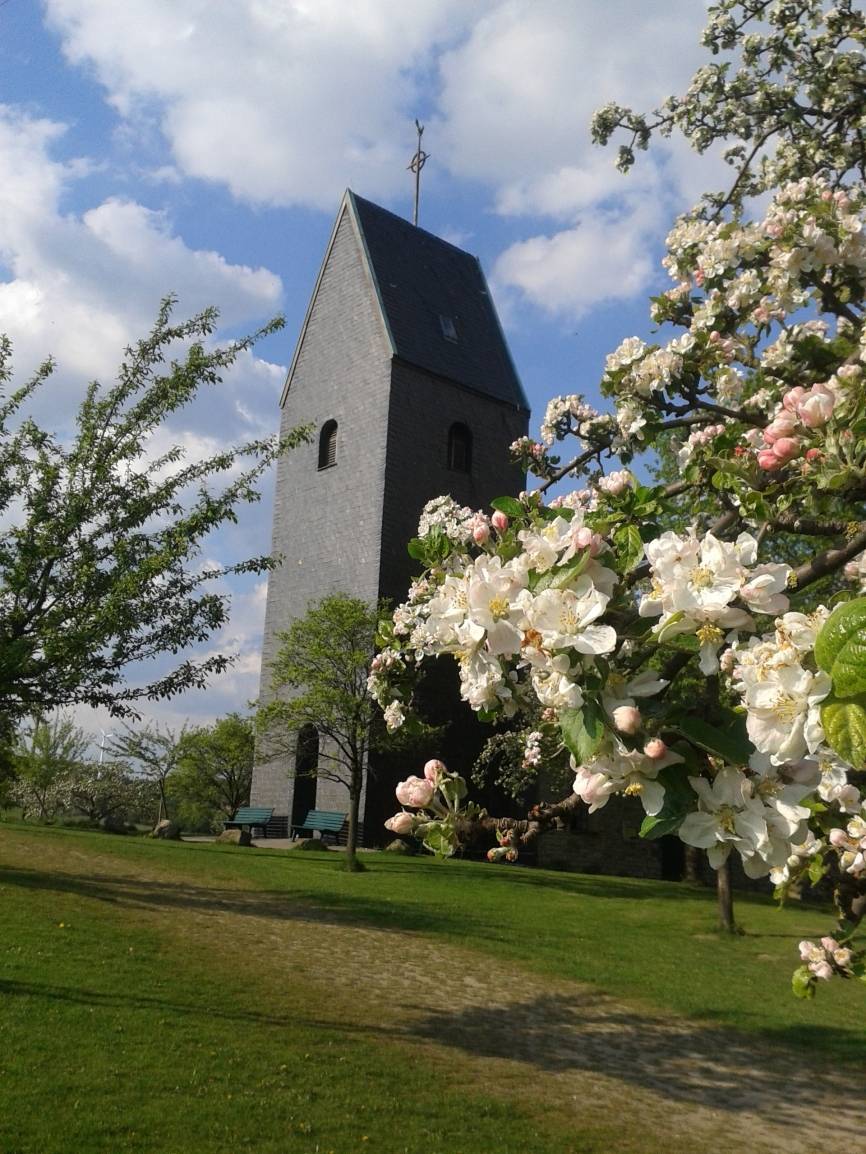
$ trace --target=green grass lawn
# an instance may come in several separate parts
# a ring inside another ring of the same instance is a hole
[[[834,1062],[866,1058],[866,994],[858,983],[831,983],[814,1003],[797,1003],[788,990],[799,938],[827,930],[828,915],[797,906],[780,911],[761,898],[739,899],[737,913],[747,933],[731,940],[715,934],[714,895],[674,885],[379,855],[368,857],[366,874],[342,873],[339,856],[166,843],[84,832],[5,825],[0,828],[0,1154],[99,1154],[125,1150],[201,1154],[239,1148],[260,1152],[460,1154],[507,1149],[535,1154],[704,1149],[649,1139],[631,1120],[590,1113],[575,1131],[573,1114],[508,1093],[493,1079],[486,1085],[458,1054],[446,1062],[377,1027],[373,1016],[323,983],[323,974],[281,973],[247,946],[245,918],[232,910],[232,895],[255,893],[259,926],[285,928],[285,915],[406,931],[414,938],[472,951],[482,978],[488,954],[534,974],[588,982],[651,1013],[672,1011],[784,1045],[779,1068],[824,1054]]]

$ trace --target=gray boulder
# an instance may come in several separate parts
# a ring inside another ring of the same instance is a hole
[[[167,819],[164,819],[158,823],[149,836],[157,839],[174,840],[181,840],[181,834],[180,827],[175,823]]]
[[[251,832],[249,829],[239,828],[233,828],[222,831],[217,837],[216,842],[218,843],[238,845],[244,847],[252,847]]]

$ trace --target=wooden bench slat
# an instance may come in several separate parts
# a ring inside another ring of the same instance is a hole
[[[264,807],[240,807],[231,820],[236,822],[253,820],[257,823],[260,821],[268,822],[273,814],[273,809]]]
[[[228,829],[247,826],[251,828],[260,827],[267,833],[266,828],[273,814],[273,809],[264,807],[239,807],[233,818],[223,822],[224,829]]]
[[[309,810],[303,822],[292,826],[292,836],[301,831],[312,831],[317,830],[324,833],[340,834],[347,820],[348,814],[333,811]]]

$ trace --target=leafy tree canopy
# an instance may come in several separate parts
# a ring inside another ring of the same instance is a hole
[[[138,700],[170,697],[205,683],[229,664],[230,658],[217,652],[197,659],[181,657],[184,650],[207,640],[228,619],[228,596],[214,586],[228,574],[266,572],[275,562],[265,555],[225,565],[199,563],[201,544],[215,529],[236,519],[238,506],[259,500],[258,482],[275,458],[307,437],[307,430],[297,429],[281,440],[267,438],[230,447],[201,462],[185,463],[180,445],[153,457],[150,445],[152,436],[203,387],[217,387],[224,372],[260,337],[281,327],[278,319],[252,335],[222,347],[209,344],[218,316],[212,308],[181,322],[172,320],[173,298],[164,301],[150,335],[126,350],[113,385],[90,384],[69,444],[26,414],[27,403],[37,391],[49,387],[54,364],[48,359],[23,386],[12,387],[11,345],[0,338],[0,384],[7,392],[0,404],[0,607],[0,720],[8,731],[22,717],[77,703],[105,707],[116,716],[134,716]],[[173,666],[138,685],[128,678],[130,665],[174,654]]]

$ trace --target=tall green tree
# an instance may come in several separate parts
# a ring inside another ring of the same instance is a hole
[[[8,738],[19,719],[76,703],[105,707],[115,716],[134,716],[137,701],[169,697],[204,684],[231,662],[227,655],[215,652],[196,659],[183,656],[183,650],[207,640],[228,618],[228,597],[217,585],[226,575],[269,570],[273,560],[265,555],[226,565],[200,563],[201,545],[214,530],[236,520],[238,506],[259,500],[258,482],[276,456],[301,441],[307,432],[298,428],[282,440],[264,439],[233,446],[200,462],[186,463],[179,444],[154,457],[150,445],[154,434],[204,387],[216,387],[227,369],[259,338],[282,326],[278,319],[250,336],[223,346],[210,345],[218,314],[212,308],[179,323],[172,319],[173,298],[163,302],[151,333],[125,352],[113,385],[91,384],[77,414],[74,433],[68,443],[27,415],[28,403],[37,391],[49,389],[54,364],[48,359],[25,385],[12,388],[11,343],[0,340],[0,514],[6,527],[0,532],[0,724]],[[128,677],[131,664],[174,655],[173,663],[139,684]]]
[[[249,803],[255,747],[254,723],[251,718],[232,713],[210,725],[185,732],[179,743],[178,767],[170,783],[170,794],[177,804],[179,814],[185,822],[216,824],[220,819],[232,817],[238,808]]]
[[[349,801],[347,870],[363,869],[357,858],[359,806],[369,754],[377,739],[374,724],[382,729],[381,717],[368,691],[367,680],[378,624],[378,609],[357,598],[337,593],[311,605],[303,618],[295,621],[288,630],[278,635],[280,648],[271,668],[274,699],[260,708],[257,719],[261,745],[260,755],[266,757],[295,751],[298,733],[311,726],[319,733],[319,758],[316,777],[345,785]]]

